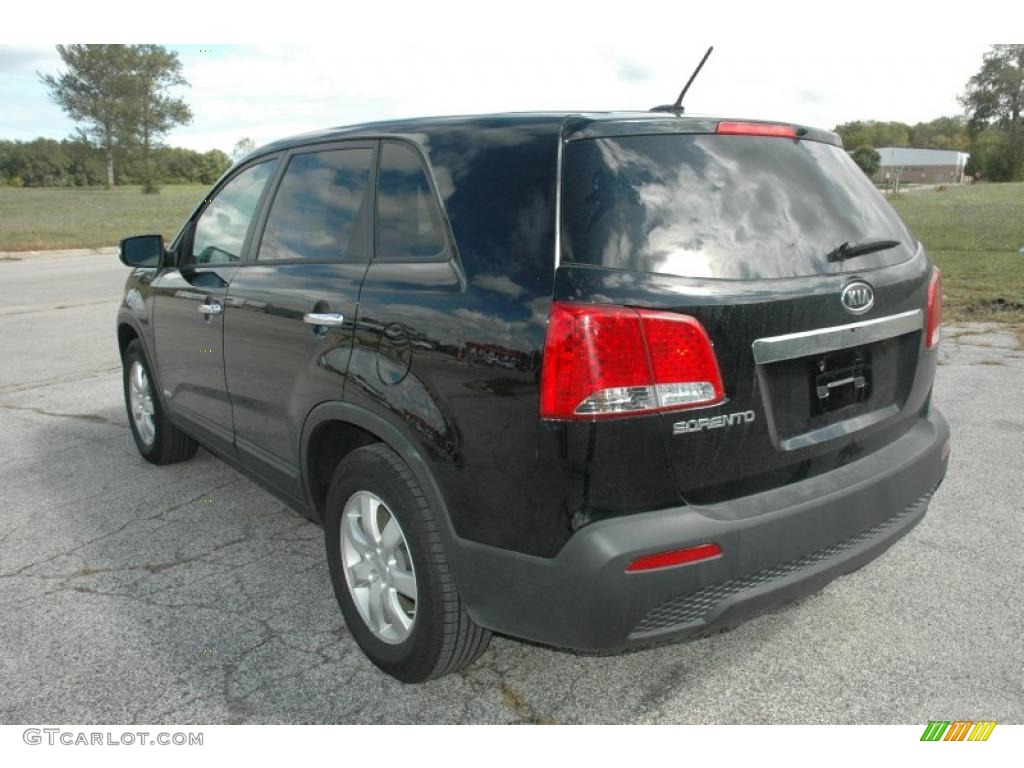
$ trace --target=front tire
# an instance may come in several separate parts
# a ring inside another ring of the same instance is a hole
[[[413,474],[397,454],[380,443],[353,450],[336,468],[328,492],[324,523],[328,565],[336,596],[350,632],[365,654],[381,670],[403,682],[416,683],[443,676],[471,664],[486,650],[491,634],[471,621],[459,596],[438,533],[436,517]]]
[[[133,339],[126,348],[123,363],[123,383],[125,400],[130,428],[138,450],[142,457],[153,464],[162,465],[179,462],[192,458],[199,447],[194,440],[172,424],[167,417],[155,388],[155,383],[141,343],[138,339]]]

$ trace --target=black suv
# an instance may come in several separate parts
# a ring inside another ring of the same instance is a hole
[[[368,124],[283,140],[254,152],[223,176],[166,249],[159,235],[127,238],[120,258],[133,269],[116,322],[131,429],[141,455],[157,465],[188,459],[201,443],[325,527],[328,568],[351,635],[375,664],[402,681],[420,681],[460,669],[481,655],[493,631],[576,650],[616,649],[710,631],[811,591],[875,558],[919,521],[947,469],[949,428],[930,403],[942,312],[940,280],[925,251],[830,132],[793,125],[652,113],[545,113],[426,119]]]

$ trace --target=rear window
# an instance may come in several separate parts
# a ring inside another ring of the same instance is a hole
[[[843,242],[882,239],[899,240],[898,247],[854,258],[844,268],[859,271],[905,261],[913,255],[917,243],[889,205],[842,148],[816,141],[744,136],[694,135],[652,135],[580,140],[566,145],[563,169],[562,260],[612,268],[702,278],[733,279],[782,278],[843,271],[844,265],[826,260],[826,256]]]

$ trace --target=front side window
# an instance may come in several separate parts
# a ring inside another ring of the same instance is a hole
[[[292,156],[273,201],[257,257],[259,261],[300,259],[321,260],[366,260],[368,252],[367,242],[368,222],[371,202],[369,192],[373,151],[368,148],[352,148],[308,153]]]
[[[425,169],[417,153],[405,143],[384,142],[379,169],[377,215],[377,241],[376,252],[379,259],[397,261],[427,261],[444,259],[447,255],[446,240],[441,212]]]
[[[275,165],[275,161],[267,161],[244,170],[227,183],[202,213],[197,221],[190,254],[185,262],[191,264],[222,264],[240,261],[247,232],[264,188],[272,173]]]

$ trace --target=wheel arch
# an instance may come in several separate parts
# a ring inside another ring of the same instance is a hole
[[[141,320],[135,313],[122,307],[117,314],[116,323],[116,333],[120,357],[122,362],[127,349],[132,340],[138,339],[155,375],[156,362],[152,347],[152,329],[145,320]],[[148,334],[145,329],[150,329]]]
[[[166,405],[162,388],[160,384],[160,376],[155,355],[151,344],[151,340],[143,330],[142,324],[135,315],[122,309],[118,314],[116,322],[116,333],[120,360],[123,365],[127,349],[132,341],[138,340],[142,348],[150,370],[150,374],[154,382],[155,394]]]
[[[407,464],[435,510],[440,511],[442,535],[449,540],[454,534],[447,507],[433,474],[422,453],[400,429],[380,416],[362,407],[349,403],[333,401],[318,404],[307,416],[302,429],[300,462],[303,491],[322,519],[323,513],[324,493],[338,461],[350,451],[367,444],[383,443],[393,450]],[[342,438],[344,449],[334,456],[329,471],[323,464],[319,464],[313,453],[318,447],[318,439],[326,434],[324,430],[333,430],[333,436]]]
[[[504,551],[464,539],[456,534],[445,499],[427,460],[412,438],[403,432],[401,428],[381,416],[355,404],[332,401],[322,403],[311,410],[303,425],[300,462],[303,490],[312,508],[315,504],[310,483],[310,448],[317,429],[330,422],[338,422],[363,431],[391,449],[407,464],[436,514],[437,530],[461,597],[470,616],[480,626],[492,628],[481,611],[495,600],[494,593],[489,591],[487,584],[489,579],[479,577],[488,572],[494,563],[492,554]],[[531,556],[507,553],[516,561],[540,562],[543,568],[547,563]],[[316,513],[322,516],[322,508],[317,508]]]
[[[141,339],[142,335],[136,327],[129,321],[122,317],[118,319],[117,328],[117,336],[120,358],[123,362],[129,344],[136,339]],[[142,342],[145,350],[145,341]]]

